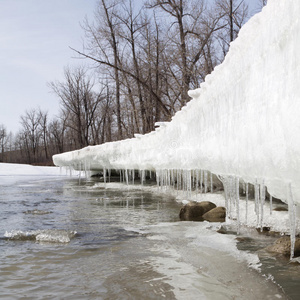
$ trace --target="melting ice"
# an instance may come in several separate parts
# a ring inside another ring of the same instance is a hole
[[[289,204],[291,236],[296,235],[297,221],[297,205],[300,201],[300,91],[299,87],[300,77],[299,67],[300,63],[300,23],[298,19],[300,12],[300,2],[292,0],[270,0],[261,13],[254,16],[241,30],[237,39],[232,43],[228,54],[222,64],[216,67],[212,74],[208,76],[198,89],[188,92],[193,99],[167,123],[159,123],[155,131],[145,135],[136,135],[136,138],[94,146],[90,146],[83,149],[54,156],[52,161],[59,166],[70,166],[80,171],[83,165],[91,171],[108,170],[112,169],[123,170],[126,181],[130,180],[128,170],[140,170],[141,174],[148,170],[154,171],[159,185],[172,185],[179,189],[183,187],[190,193],[192,180],[203,183],[196,186],[205,192],[213,187],[208,183],[210,174],[216,174],[222,179],[225,189],[225,199],[230,219],[234,211],[239,225],[241,221],[240,202],[237,191],[240,182],[244,183],[247,191],[249,183],[255,186],[255,197],[256,226],[263,228],[264,218],[265,189],[272,196],[280,199]],[[247,211],[250,209],[246,196]]]

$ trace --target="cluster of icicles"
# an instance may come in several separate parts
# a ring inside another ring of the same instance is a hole
[[[209,171],[203,170],[168,169],[152,171],[146,170],[141,170],[124,169],[116,171],[120,176],[120,182],[127,185],[134,184],[138,178],[142,187],[146,181],[146,178],[156,181],[158,189],[171,188],[178,191],[185,191],[187,200],[192,199],[192,191],[196,196],[196,201],[199,194],[215,191],[214,188],[213,174]],[[239,234],[241,225],[240,218],[240,188],[242,188],[246,207],[245,216],[245,225],[247,225],[248,211],[249,189],[250,184],[235,176],[219,176],[215,175],[222,183],[224,190],[226,212],[228,220],[235,220],[237,225],[237,234]],[[254,199],[256,219],[256,227],[263,231],[264,218],[264,210],[266,198],[266,187],[263,181],[256,180],[253,185],[254,191]],[[287,195],[289,212],[291,245],[291,260],[294,256],[294,250],[296,231],[296,205],[294,202],[290,183],[287,187]],[[103,168],[102,173],[104,183],[110,182],[111,174],[111,170]],[[85,164],[85,178],[91,177],[91,173]],[[270,216],[274,207],[272,205],[272,196],[269,195]],[[79,171],[79,180],[81,180],[81,174]],[[70,168],[70,175],[72,175],[72,169]]]

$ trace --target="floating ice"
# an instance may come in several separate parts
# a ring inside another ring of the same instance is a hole
[[[17,240],[24,241],[31,240],[41,242],[62,243],[69,243],[72,238],[76,235],[76,231],[53,229],[51,230],[33,230],[29,231],[13,230],[9,232],[7,231],[5,232],[4,237],[9,239],[10,240]]]

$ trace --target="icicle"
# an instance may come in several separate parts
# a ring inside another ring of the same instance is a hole
[[[239,179],[237,176],[235,180],[236,182],[236,194],[235,196],[236,200],[236,204],[237,220],[237,234],[241,233],[240,232],[240,220],[239,203]]]
[[[203,170],[199,171],[201,172],[200,181],[200,191],[202,195],[203,189]]]
[[[141,172],[141,185],[143,186],[145,179],[145,172],[144,168]]]
[[[207,175],[208,175],[206,170],[205,172],[204,170],[204,193],[207,193]]]
[[[79,167],[79,186],[81,182],[81,173],[82,169],[81,171],[82,166],[80,162]]]
[[[111,169],[109,167],[108,172],[109,182],[111,182]]]
[[[259,186],[257,182],[257,180],[256,180],[254,188],[255,188],[254,193],[255,191],[255,211],[257,218],[257,222],[256,227],[258,227],[259,221],[259,198],[260,200],[259,191]]]
[[[132,179],[132,183],[134,186],[135,175],[135,171],[133,168],[132,173],[132,177],[131,175]]]
[[[210,175],[210,192],[213,193],[213,177],[211,172]]]
[[[226,177],[222,177],[222,181],[224,189],[225,197],[225,204],[227,218],[228,217],[230,218],[231,217],[229,212],[228,199],[228,188],[227,179]]]
[[[106,170],[107,169],[103,168],[103,175],[104,183],[106,183]]]
[[[129,170],[125,169],[125,176],[126,184],[128,187],[129,184],[128,171]]]
[[[156,170],[156,181],[158,190],[159,190],[160,180],[160,174],[159,170]]]
[[[181,180],[182,184],[182,190],[185,191],[186,191],[186,174],[185,170],[182,170],[182,180],[181,178],[182,182]]]
[[[270,201],[269,199],[270,203],[270,215],[272,215],[272,209],[273,211],[272,205],[273,207],[272,202],[272,196],[270,193]]]
[[[196,197],[198,193],[199,176],[199,170],[196,170]]]
[[[191,199],[192,183],[192,177],[191,170],[186,170],[186,174],[187,190],[187,198],[190,199]]]
[[[291,187],[291,183],[289,183],[288,186],[287,196],[288,204],[289,215],[290,225],[290,233],[291,247],[291,251],[290,258],[291,260],[294,256],[294,251],[296,235],[296,206],[293,199],[292,191]]]
[[[233,212],[236,206],[236,194],[235,181],[233,176],[231,176],[229,177],[230,181],[230,207],[231,215],[233,215]]]
[[[167,169],[166,172],[166,178],[167,182],[166,180],[167,188],[169,191],[171,184],[171,173],[170,169]]]
[[[246,217],[245,215],[246,224],[247,226],[248,212],[248,199],[249,195],[248,190],[248,183],[246,183],[245,191],[246,193]]]
[[[260,203],[261,207],[260,218],[260,229],[262,233],[263,230],[263,222],[264,212],[263,208],[264,210],[265,198],[265,188],[264,183],[261,183],[260,186]]]
[[[171,176],[170,174],[171,178],[170,181],[171,179],[171,184],[174,189],[175,184],[174,179],[174,170],[172,169],[170,170],[171,174]]]

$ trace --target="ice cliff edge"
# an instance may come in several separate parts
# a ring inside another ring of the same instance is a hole
[[[228,54],[225,59],[201,85],[199,89],[188,92],[193,99],[167,123],[162,124],[154,132],[131,139],[94,146],[90,146],[82,149],[53,156],[54,164],[60,166],[70,166],[76,169],[87,167],[92,170],[111,169],[149,169],[153,170],[172,169],[197,169],[208,170],[218,175],[239,177],[250,183],[263,182],[273,196],[287,201],[288,195],[292,194],[294,201],[300,202],[300,53],[300,1],[288,0],[269,0],[267,5],[260,14],[255,15],[241,30],[237,39],[232,43]]]

